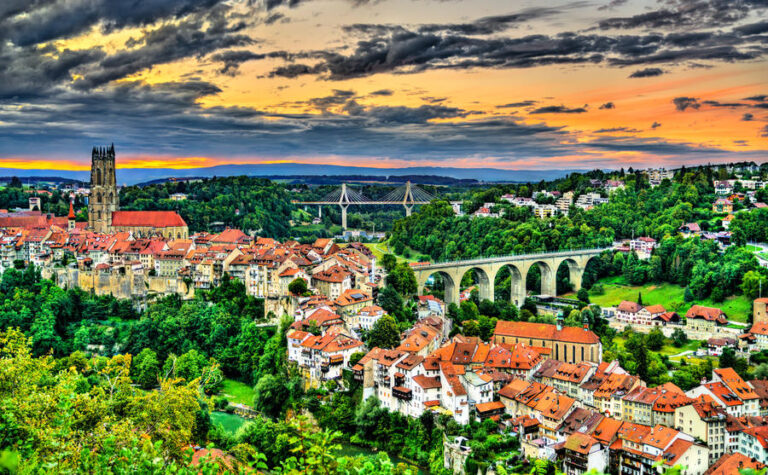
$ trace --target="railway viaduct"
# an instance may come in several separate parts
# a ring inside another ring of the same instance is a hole
[[[556,296],[556,273],[560,265],[564,263],[568,266],[570,273],[570,281],[576,290],[581,289],[582,277],[588,261],[602,253],[607,248],[597,248],[543,253],[514,255],[418,265],[413,267],[418,285],[418,292],[420,296],[430,276],[437,274],[442,276],[445,286],[445,303],[459,303],[460,282],[465,273],[475,269],[478,280],[479,298],[493,300],[495,277],[502,268],[509,267],[511,274],[511,302],[518,306],[522,304],[526,296],[526,277],[532,266],[538,266],[541,273],[541,294],[545,295]]]

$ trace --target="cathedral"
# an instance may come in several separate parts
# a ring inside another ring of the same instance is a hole
[[[119,195],[116,183],[115,151],[114,144],[109,147],[94,147],[92,151],[91,170],[91,185],[88,206],[88,226],[90,230],[100,233],[131,232],[135,238],[148,237],[154,235],[161,235],[168,239],[188,239],[188,226],[181,216],[173,211],[119,211]]]

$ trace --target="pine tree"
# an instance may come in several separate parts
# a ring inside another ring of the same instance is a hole
[[[643,306],[643,304],[641,292],[638,293],[637,303],[641,306]]]

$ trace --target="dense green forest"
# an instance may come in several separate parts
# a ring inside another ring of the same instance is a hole
[[[262,467],[280,473],[319,473],[317,467],[325,467],[332,473],[416,473],[413,464],[392,464],[384,451],[441,474],[443,436],[466,435],[475,452],[469,463],[473,467],[487,467],[489,458],[517,454],[518,441],[477,423],[461,428],[450,417],[427,415],[415,420],[382,408],[375,397],[361,404],[361,387],[346,374],[348,391],[332,391],[330,386],[305,391],[295,368],[287,362],[285,331],[291,319],[283,320],[277,328],[258,324],[264,302],[245,295],[241,282],[224,279],[224,284],[185,303],[173,296],[150,303],[147,310],[137,314],[128,302],[57,287],[33,268],[7,270],[0,281],[0,327],[0,421],[0,464],[26,472],[49,466],[64,471],[115,473],[134,470],[161,471],[172,468],[186,474],[190,467],[188,444],[210,445],[228,450],[239,467]],[[224,377],[236,379],[254,387],[253,407],[260,414],[233,434],[210,422],[211,411],[228,409],[228,400],[217,393]],[[408,266],[399,265],[394,272],[396,286],[382,289],[382,300],[403,327],[413,322],[413,312],[401,292],[412,292],[415,282]],[[381,450],[378,456],[342,456],[341,442]],[[296,416],[301,413],[312,414],[311,419]]]
[[[10,210],[18,208],[25,209],[29,209],[29,197],[40,197],[41,201],[42,212],[51,213],[56,216],[67,216],[69,209],[69,194],[58,190],[50,190],[50,196],[46,193],[31,193],[29,189],[24,189],[21,181],[17,178],[4,187],[0,187],[0,209],[6,209]],[[74,205],[78,209],[85,205],[85,201],[80,197],[76,197]],[[78,220],[87,220],[87,214],[78,215]]]
[[[284,186],[265,179],[242,176],[237,177],[223,177],[190,182],[167,182],[160,185],[123,187],[120,191],[120,209],[133,210],[175,210],[184,218],[192,232],[209,230],[211,223],[220,222],[227,226],[240,229],[247,233],[252,232],[282,240],[290,235],[289,221],[294,207],[291,203],[292,196]],[[173,193],[186,193],[189,199],[176,201],[169,198]]]

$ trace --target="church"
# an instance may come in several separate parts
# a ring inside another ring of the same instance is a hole
[[[103,233],[130,232],[137,238],[161,235],[168,239],[187,239],[189,233],[187,224],[179,214],[174,211],[121,211],[119,205],[119,195],[116,183],[115,149],[113,144],[109,147],[94,147],[92,151],[91,172],[91,185],[88,206],[88,228],[94,232]]]

